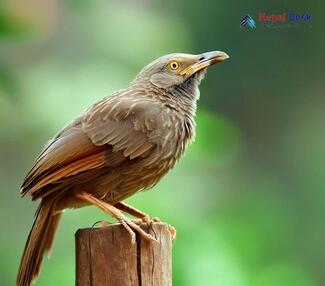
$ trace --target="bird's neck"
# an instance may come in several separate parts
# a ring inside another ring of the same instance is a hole
[[[195,119],[197,107],[197,101],[199,98],[199,90],[197,85],[192,87],[179,85],[177,88],[172,89],[167,97],[172,98],[169,100],[169,104],[173,103],[174,109],[178,111],[179,117],[182,125],[185,132],[182,136],[185,144],[184,148],[195,139]],[[184,149],[180,152],[183,153]]]
[[[198,87],[200,82],[203,77],[198,75],[192,78],[180,85],[167,89],[162,89],[144,80],[143,81],[139,80],[132,82],[128,88],[128,90],[132,90],[132,93],[136,93],[142,96],[152,98],[150,99],[159,100],[167,108],[171,109],[175,111],[184,128],[186,132],[186,141],[192,141],[195,136],[195,118],[197,106],[197,101],[199,98],[200,93]]]

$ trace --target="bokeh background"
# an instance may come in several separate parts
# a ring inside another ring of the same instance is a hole
[[[177,167],[151,191],[134,195],[128,202],[148,213],[174,225],[179,230],[173,253],[173,285],[261,286],[308,286],[325,285],[325,131],[324,68],[325,64],[324,2],[310,1],[273,1],[267,4],[262,1],[207,1],[181,0],[148,1],[32,0],[27,1],[9,0],[0,3],[0,230],[0,269],[1,285],[13,285],[20,258],[37,204],[26,198],[20,200],[19,187],[23,178],[47,140],[76,115],[98,99],[128,84],[142,67],[160,55],[172,52],[198,53],[211,50],[224,50],[231,56],[230,60],[211,68],[201,86],[201,96],[197,118],[197,138]],[[74,233],[78,228],[90,226],[96,221],[108,218],[92,206],[84,209],[66,211],[57,234],[51,259],[45,259],[40,277],[35,285],[74,285]],[[240,28],[240,21],[247,13],[256,19],[256,14],[264,11],[270,14],[286,12],[309,13],[313,18],[311,24],[284,28],[263,28],[257,23],[257,29]]]

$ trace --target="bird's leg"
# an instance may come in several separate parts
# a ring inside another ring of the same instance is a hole
[[[117,203],[113,206],[115,207],[121,211],[129,214],[135,217],[139,218],[139,220],[133,220],[134,223],[138,224],[145,223],[150,225],[154,222],[159,222],[161,221],[158,217],[150,218],[150,216],[143,212],[125,203],[121,202],[118,203]],[[172,238],[172,240],[175,240],[176,236],[176,230],[173,226],[169,225],[168,224],[168,229]]]
[[[134,232],[135,231],[136,231],[142,236],[146,239],[156,241],[154,237],[147,233],[143,230],[135,223],[131,220],[122,214],[120,210],[114,206],[101,200],[100,200],[93,196],[87,193],[84,192],[76,195],[79,199],[80,199],[90,204],[94,205],[98,207],[105,212],[117,219],[126,229],[129,233],[131,237],[132,243],[135,243],[136,236]]]
[[[131,215],[140,219],[141,220],[132,220],[137,224],[145,223],[160,222],[160,219],[155,217],[154,218],[150,218],[150,216],[143,212],[125,203],[121,202],[117,203],[113,206],[120,210]]]
[[[138,218],[144,219],[149,218],[149,215],[125,203],[120,202],[118,203],[117,203],[113,206],[115,207],[122,211],[131,215]]]

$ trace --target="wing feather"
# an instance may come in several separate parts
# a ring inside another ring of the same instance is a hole
[[[132,160],[138,157],[143,157],[148,156],[155,147],[155,143],[151,142],[148,135],[150,131],[154,129],[153,122],[151,118],[150,130],[140,121],[147,122],[145,110],[149,110],[148,101],[143,102],[137,101],[130,97],[123,97],[123,95],[104,99],[90,108],[81,116],[62,130],[45,148],[26,177],[22,185],[22,195],[30,194],[35,198],[46,196],[52,190],[59,191],[58,184],[63,183],[75,182],[75,176],[87,178],[87,173],[91,179],[91,174],[104,168],[117,166],[128,160]],[[56,184],[51,190],[50,186]],[[152,116],[152,108],[150,113]],[[148,105],[143,106],[144,103]]]

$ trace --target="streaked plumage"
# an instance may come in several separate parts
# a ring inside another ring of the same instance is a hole
[[[135,193],[152,187],[173,167],[195,135],[195,120],[196,104],[199,94],[198,86],[206,71],[207,66],[225,59],[226,55],[220,52],[198,55],[174,54],[161,57],[143,69],[129,86],[97,102],[60,131],[42,152],[22,184],[22,195],[31,195],[33,199],[41,199],[34,224],[26,244],[17,279],[17,286],[28,286],[39,272],[43,253],[50,249],[61,212],[64,208],[75,208],[90,204],[81,194],[85,193],[110,205],[114,205]],[[173,70],[177,62],[178,70]]]

